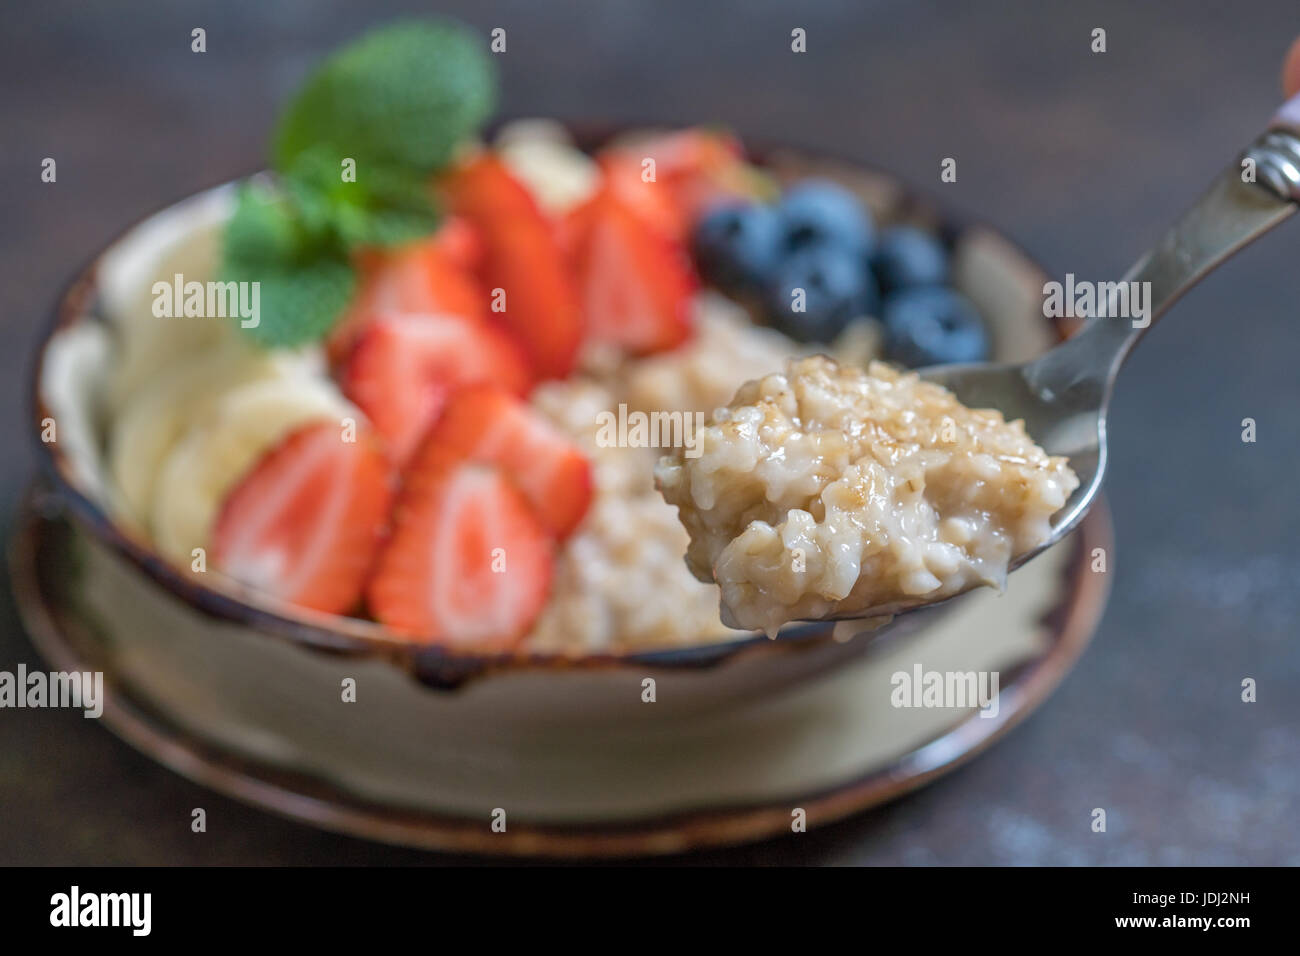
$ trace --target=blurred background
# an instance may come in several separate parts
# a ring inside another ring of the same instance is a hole
[[[798,4],[759,0],[621,0],[416,3],[287,0],[210,3],[49,1],[7,8],[0,52],[0,373],[4,526],[33,469],[25,423],[27,361],[39,327],[62,283],[103,244],[143,214],[186,194],[258,168],[275,109],[319,55],[371,24],[404,13],[448,12],[481,29],[507,28],[509,53],[498,58],[505,114],[655,123],[721,122],[747,135],[831,151],[886,168],[964,216],[987,221],[1024,245],[1054,278],[1115,279],[1262,127],[1279,101],[1280,59],[1300,28],[1295,0],[1259,0],[1244,8],[1203,0],[960,3],[919,0],[829,0]],[[1300,467],[1300,224],[1291,222],[1212,276],[1168,318],[1129,363],[1112,410],[1109,491],[1117,532],[1111,602],[1093,646],[1050,701],[990,752],[920,793],[842,824],[757,846],[690,856],[692,862],[874,864],[1300,864],[1300,504],[1294,479]],[[439,863],[453,858],[376,846],[283,821],[201,789],[150,762],[74,710],[0,711],[0,863]],[[0,670],[40,661],[21,631],[7,585],[0,594]],[[221,822],[219,839],[193,839],[188,809],[200,805]],[[1108,834],[1091,834],[1088,813],[1107,807]],[[957,158],[958,182],[939,183],[939,160]],[[58,184],[39,182],[43,157],[57,158]],[[190,53],[190,29],[207,29],[207,54]],[[1240,703],[1242,678],[1257,679],[1258,703]],[[807,54],[790,53],[792,28],[807,30]],[[1242,418],[1258,421],[1258,443],[1241,443]],[[1107,53],[1091,53],[1091,30],[1106,29]]]

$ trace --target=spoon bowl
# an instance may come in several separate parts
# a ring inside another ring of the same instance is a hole
[[[1016,556],[1009,566],[1014,569],[1063,538],[1079,524],[1094,501],[1102,482],[1107,456],[1105,434],[1106,402],[1095,402],[1079,390],[1063,394],[1034,383],[1038,363],[1014,364],[975,363],[929,367],[920,371],[922,379],[945,387],[969,408],[997,408],[1008,421],[1023,419],[1027,433],[1050,455],[1067,457],[1080,483],[1060,511],[1053,516],[1051,537],[1039,546]]]
[[[1074,336],[1035,359],[1021,364],[976,363],[934,366],[920,370],[921,378],[949,389],[966,407],[998,409],[1008,421],[1023,420],[1027,433],[1050,455],[1066,456],[1080,483],[1052,520],[1050,536],[1038,546],[1013,557],[1009,569],[1015,569],[1058,542],[1078,525],[1098,496],[1107,463],[1106,417],[1116,378],[1126,358],[1141,337],[1188,290],[1229,257],[1294,214],[1300,201],[1300,99],[1297,95],[1278,111],[1269,129],[1216,178],[1201,199],[1145,254],[1119,283],[1105,283],[1106,297],[1095,296],[1095,313]],[[956,593],[933,602],[925,599],[825,618],[853,620],[895,615],[950,600]],[[1123,306],[1144,301],[1140,314]],[[1144,294],[1128,294],[1140,287]]]

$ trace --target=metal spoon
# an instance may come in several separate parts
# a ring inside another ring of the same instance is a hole
[[[1096,498],[1106,467],[1106,416],[1115,380],[1127,356],[1146,331],[1191,287],[1230,256],[1292,215],[1300,202],[1300,99],[1298,95],[1281,108],[1268,130],[1242,154],[1240,164],[1227,168],[1200,199],[1125,276],[1123,282],[1150,282],[1149,319],[1138,326],[1130,318],[1092,318],[1074,336],[1035,359],[1020,365],[985,363],[928,367],[920,372],[922,378],[946,387],[968,407],[999,409],[1008,420],[1023,418],[1027,431],[1049,454],[1067,456],[1081,484],[1053,519],[1051,537],[1034,550],[1017,556],[1011,566],[1016,568],[1055,543],[1077,526]],[[1253,166],[1254,182],[1245,181],[1246,171]]]
[[[1024,419],[1026,430],[1049,454],[1066,456],[1081,483],[1052,521],[1052,535],[1037,548],[1014,557],[1010,568],[1015,569],[1059,541],[1078,525],[1097,497],[1106,466],[1106,416],[1116,376],[1134,345],[1179,297],[1230,256],[1292,215],[1300,202],[1300,98],[1295,96],[1278,111],[1268,130],[1213,182],[1208,191],[1125,276],[1123,282],[1150,282],[1149,313],[1139,328],[1131,318],[1092,318],[1074,336],[1030,362],[1019,364],[980,363],[934,366],[919,370],[922,378],[948,388],[967,407],[1000,409],[1007,420]],[[891,615],[937,603],[921,601],[831,616],[822,620],[857,619],[876,614]],[[1107,315],[1115,314],[1114,301],[1108,301]],[[1247,181],[1247,168],[1253,168],[1253,181]]]

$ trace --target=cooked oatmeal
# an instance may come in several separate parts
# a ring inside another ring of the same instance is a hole
[[[686,563],[700,581],[715,581],[721,589],[722,620],[732,627],[775,632],[784,622],[865,613],[883,614],[939,600],[980,584],[1002,588],[1011,558],[1038,546],[1050,536],[1050,520],[1079,482],[1064,458],[1048,456],[1025,432],[1022,421],[1006,422],[999,411],[967,409],[948,390],[874,361],[865,372],[818,356],[791,360],[783,372],[747,382],[702,432],[700,457],[666,454],[655,471],[665,501],[676,506],[690,538]]]
[[[653,470],[661,449],[602,446],[596,439],[600,412],[616,409],[620,402],[643,411],[710,411],[729,397],[740,383],[786,361],[800,346],[779,333],[755,327],[738,306],[715,294],[703,293],[695,301],[695,337],[688,345],[664,357],[616,362],[598,354],[587,356],[585,375],[537,388],[531,402],[565,431],[579,439],[593,464],[594,500],[580,527],[558,553],[550,600],[526,641],[527,648],[543,652],[613,652],[687,645],[724,637],[715,588],[696,579],[680,559],[689,541],[685,530],[654,487]]]
[[[538,387],[532,398],[533,405],[582,443],[592,462],[596,495],[583,522],[559,553],[549,602],[525,643],[532,650],[562,652],[615,652],[689,645],[726,638],[715,586],[694,576],[680,558],[690,542],[686,530],[655,488],[654,469],[662,449],[601,446],[596,440],[598,415],[623,403],[640,411],[712,412],[727,402],[741,384],[779,366],[807,349],[776,331],[755,326],[741,307],[715,293],[703,292],[694,300],[694,337],[688,344],[666,355],[621,361],[594,352],[585,357],[583,375]],[[847,358],[874,354],[873,323],[856,325],[831,348]]]

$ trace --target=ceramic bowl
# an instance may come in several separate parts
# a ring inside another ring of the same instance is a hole
[[[97,465],[103,424],[97,391],[109,360],[107,329],[99,315],[105,298],[125,296],[178,250],[189,256],[215,256],[217,230],[229,209],[234,187],[227,183],[172,204],[131,228],[78,273],[60,299],[35,359],[31,421],[48,488],[44,501],[65,515],[77,557],[65,571],[73,599],[96,625],[113,657],[116,678],[129,683],[133,695],[194,724],[190,729],[247,756],[309,767],[345,767],[350,760],[368,775],[401,779],[421,760],[420,747],[404,742],[403,728],[436,724],[448,733],[475,736],[516,734],[529,727],[677,720],[781,691],[858,657],[879,640],[900,640],[927,628],[945,607],[907,615],[882,634],[839,639],[827,624],[789,628],[775,641],[747,635],[680,650],[570,656],[525,653],[487,656],[420,647],[393,638],[376,623],[292,609],[224,579],[179,571],[105,512],[106,488]],[[954,221],[886,175],[849,163],[782,148],[754,151],[778,177],[829,176],[858,192],[882,222],[915,221],[940,230],[954,247],[955,283],[991,321],[997,359],[1014,362],[1039,354],[1061,334],[1041,313],[1042,272],[1018,247],[989,229]],[[357,680],[358,704],[340,705],[340,686],[347,677]],[[647,677],[657,682],[657,706],[646,708],[641,696]],[[42,442],[43,422],[56,420],[58,441]]]

